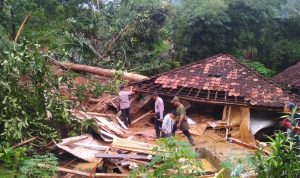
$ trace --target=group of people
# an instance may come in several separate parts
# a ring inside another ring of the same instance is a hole
[[[180,129],[182,132],[188,139],[191,145],[194,146],[195,144],[192,136],[189,131],[189,125],[187,119],[188,119],[186,115],[186,110],[184,106],[180,101],[178,97],[174,97],[171,101],[175,108],[171,111],[164,115],[165,111],[164,102],[162,98],[158,96],[158,93],[153,93],[152,98],[154,101],[154,109],[155,113],[154,122],[154,127],[157,138],[165,138],[169,137],[174,136],[177,129]],[[119,97],[120,107],[124,124],[127,126],[131,124],[131,119],[129,114],[130,104],[129,96],[135,93],[134,92],[132,86],[128,92],[123,85],[120,88]]]

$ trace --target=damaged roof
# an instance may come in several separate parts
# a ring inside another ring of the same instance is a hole
[[[230,104],[250,106],[255,106],[275,108],[282,108],[286,102],[291,101],[299,103],[299,98],[295,95],[290,94],[286,92],[271,81],[250,69],[232,56],[227,54],[220,54],[179,68],[153,77],[151,79],[138,82],[134,84],[138,91],[143,92],[153,92],[155,91],[162,95],[173,96],[177,96],[183,98],[200,102],[206,102],[220,104]]]
[[[298,63],[290,67],[277,75],[273,78],[273,80],[279,83],[287,86],[293,88],[300,89],[300,62],[298,62]]]

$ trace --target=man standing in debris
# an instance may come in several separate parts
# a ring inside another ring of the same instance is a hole
[[[174,110],[173,110],[164,117],[162,125],[162,138],[172,137],[172,133],[175,121],[177,114],[178,113]]]
[[[156,133],[156,137],[159,138],[160,138],[161,134],[161,128],[163,119],[164,107],[164,103],[161,97],[159,97],[157,92],[156,92],[154,93],[153,93],[152,97],[155,102],[155,106],[154,111],[155,109],[155,115],[154,126]]]
[[[131,125],[131,121],[129,112],[130,108],[130,103],[129,96],[133,94],[134,94],[133,89],[133,87],[131,86],[129,91],[125,90],[125,86],[123,85],[121,85],[120,88],[120,90],[118,94],[119,95],[119,99],[120,107],[122,115],[123,121],[126,126]]]
[[[175,124],[174,123],[173,134],[175,135],[176,130],[179,128],[188,139],[191,145],[194,146],[195,144],[191,134],[190,134],[189,130],[189,126],[187,120],[186,112],[185,107],[181,103],[178,97],[174,97],[171,101],[171,102],[176,108],[177,116],[177,120]]]

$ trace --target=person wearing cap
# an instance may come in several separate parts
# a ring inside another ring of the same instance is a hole
[[[161,134],[161,130],[162,122],[164,118],[163,116],[164,112],[164,103],[161,97],[159,97],[157,92],[155,92],[154,94],[153,92],[152,98],[155,102],[154,108],[155,114],[154,126],[156,133],[156,137],[159,138],[160,138]]]
[[[170,137],[174,134],[172,134],[174,123],[175,125],[175,121],[177,113],[174,109],[173,111],[170,112],[164,117],[162,125],[162,138],[165,138]]]
[[[174,123],[173,134],[174,136],[176,131],[179,128],[188,139],[191,145],[194,146],[195,144],[191,134],[190,134],[189,130],[189,126],[187,120],[186,111],[185,107],[181,103],[178,97],[174,97],[171,101],[171,102],[176,108],[177,116],[177,120],[175,124]]]
[[[118,94],[119,98],[119,104],[123,121],[126,126],[131,125],[131,120],[129,112],[130,110],[130,103],[129,96],[133,94],[134,94],[133,89],[133,87],[131,86],[129,91],[125,89],[125,87],[126,86],[122,85],[120,86],[120,90]]]

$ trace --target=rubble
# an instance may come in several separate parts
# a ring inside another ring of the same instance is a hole
[[[120,117],[120,112],[118,112],[118,98],[114,95],[105,93],[97,98],[89,96],[78,105],[69,111],[72,116],[81,122],[87,120],[94,120],[97,127],[93,129],[93,135],[88,134],[64,139],[59,143],[55,143],[60,152],[60,157],[69,153],[72,155],[70,161],[66,162],[65,167],[59,167],[58,171],[68,173],[66,176],[79,175],[86,177],[90,176],[99,177],[128,177],[130,169],[135,169],[142,165],[148,165],[155,153],[152,149],[157,145],[155,144],[156,138],[154,128],[148,121],[153,117],[153,111],[148,107],[151,100],[151,95],[143,94],[142,96],[136,95],[131,98],[132,107],[130,111],[132,118],[132,125],[130,128],[126,127]],[[255,144],[249,144],[254,147],[245,146],[238,136],[234,137],[233,132],[240,131],[241,119],[234,114],[234,109],[229,109],[224,107],[223,118],[218,118],[208,117],[197,113],[189,114],[190,133],[195,136],[196,148],[200,147],[204,147],[211,151],[214,158],[221,160],[234,150],[238,154],[246,155],[256,149]],[[214,177],[215,173],[224,171],[209,159],[205,157],[200,159],[203,165],[203,168],[208,175],[201,177]],[[79,159],[90,163],[89,168],[82,170],[78,164]],[[62,92],[71,99],[75,97],[66,92],[70,89],[62,87]],[[187,108],[192,108],[192,103],[185,101],[184,104]],[[176,136],[180,139],[184,138],[182,133],[178,132]],[[89,82],[79,77],[76,82]],[[250,123],[245,123],[246,129]],[[108,170],[101,170],[105,167]]]

